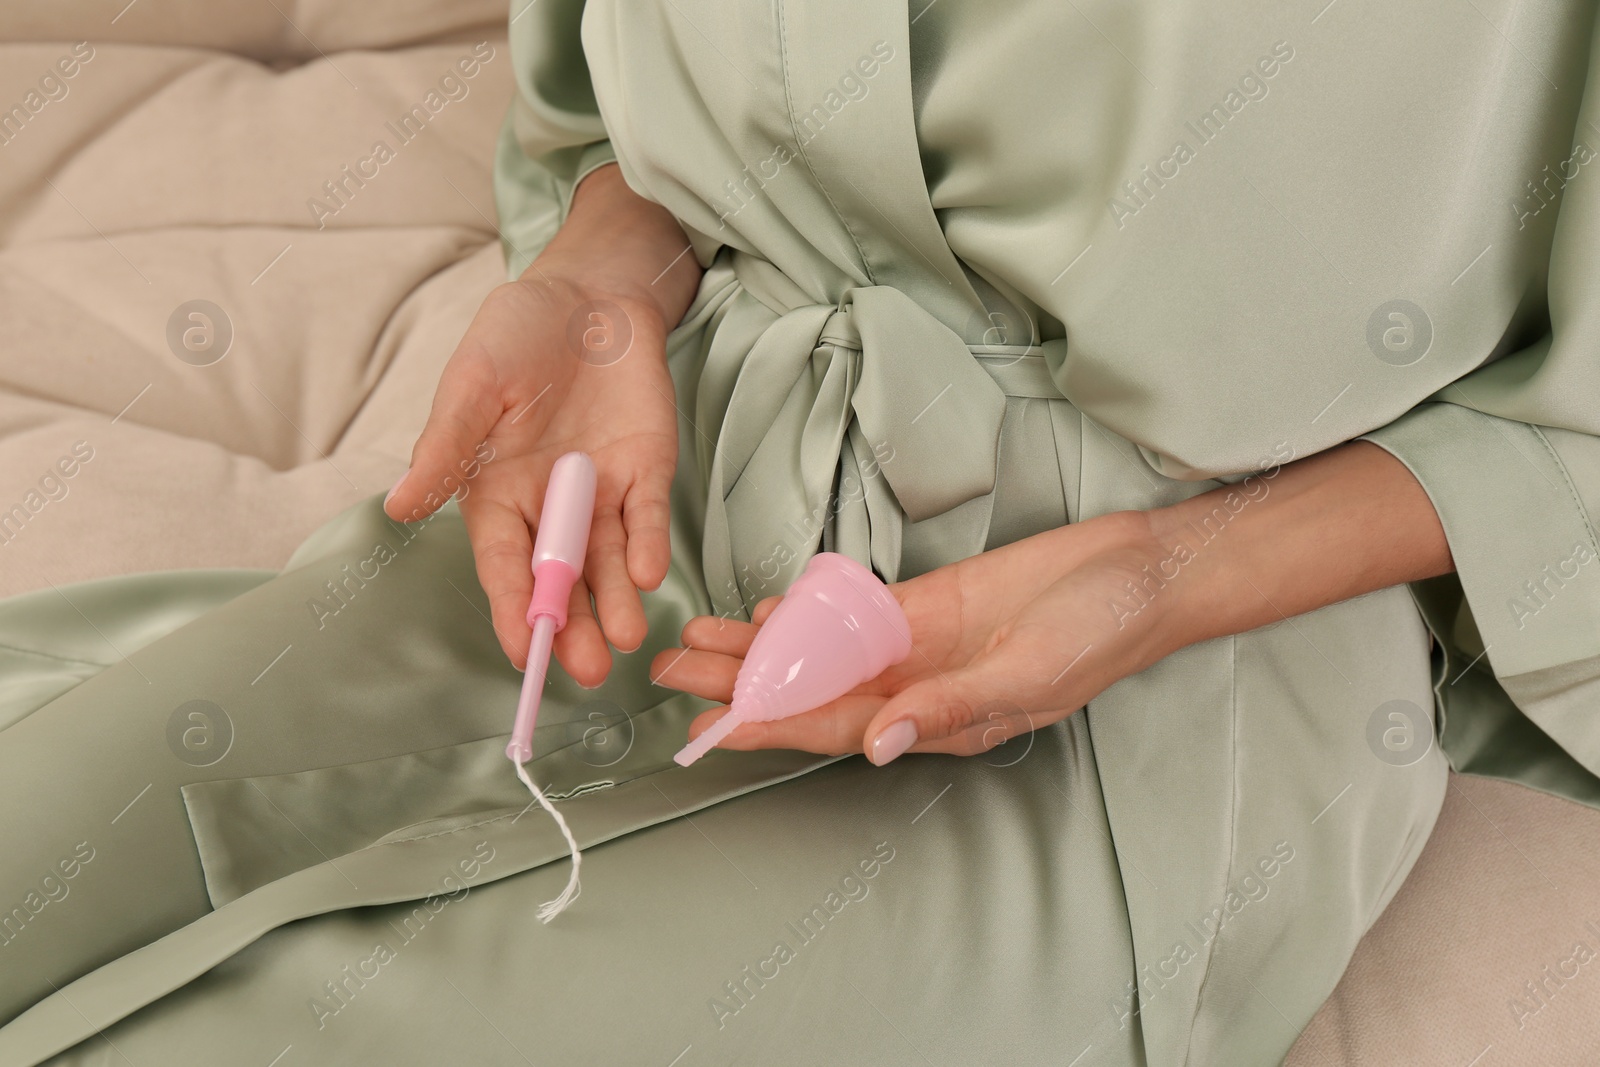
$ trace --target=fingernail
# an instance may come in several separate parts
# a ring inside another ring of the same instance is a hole
[[[395,494],[401,487],[409,476],[410,472],[409,469],[400,476],[391,488],[385,498],[384,503],[386,506]]]
[[[873,763],[880,766],[887,764],[902,755],[916,743],[918,735],[915,723],[909,719],[903,719],[893,724],[881,732],[874,741],[871,747],[870,759]]]

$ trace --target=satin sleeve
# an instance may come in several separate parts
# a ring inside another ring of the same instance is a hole
[[[1592,66],[1567,159],[1546,182],[1550,193],[1559,192],[1528,224],[1548,228],[1547,298],[1531,317],[1526,344],[1508,343],[1509,353],[1460,377],[1388,424],[1362,435],[1400,459],[1422,483],[1440,516],[1457,568],[1455,577],[1423,586],[1419,599],[1447,659],[1438,687],[1446,722],[1441,742],[1459,769],[1528,781],[1549,791],[1592,801],[1600,768],[1600,555],[1593,518],[1600,512],[1600,263],[1600,140],[1595,136],[1600,104]]]
[[[500,132],[494,167],[494,186],[501,235],[510,277],[518,277],[564,222],[576,187],[590,172],[616,159],[596,102],[580,37],[584,0],[511,0],[509,39],[516,91]]]

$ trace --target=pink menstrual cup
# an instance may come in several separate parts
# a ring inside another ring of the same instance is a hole
[[[896,598],[871,570],[847,556],[826,551],[815,555],[759,631],[738,673],[730,711],[673,757],[678,764],[688,767],[742,722],[775,720],[812,710],[847,693],[909,656],[912,646],[909,623]]]

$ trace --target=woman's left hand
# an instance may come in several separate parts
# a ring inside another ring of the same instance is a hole
[[[780,747],[830,754],[865,752],[874,763],[885,764],[905,751],[974,754],[991,749],[1011,737],[1067,717],[1113,683],[1140,670],[1186,643],[1163,624],[1178,590],[1170,585],[1135,597],[1128,585],[1153,590],[1149,576],[1168,556],[1143,512],[1121,512],[1042,533],[943,567],[890,587],[907,614],[914,647],[908,658],[835,702],[790,718],[739,725],[718,747],[741,750]],[[658,684],[729,702],[739,667],[757,631],[781,598],[771,597],[757,605],[753,624],[704,615],[691,620],[682,631],[683,648],[663,650],[652,663],[652,677]],[[702,713],[690,727],[692,738],[729,710],[725,707]]]
[[[878,765],[909,751],[973,754],[991,749],[1013,735],[1061,720],[1116,682],[1192,643],[1256,628],[1374,591],[1451,572],[1455,566],[1442,525],[1426,492],[1404,464],[1375,444],[1357,440],[1151,511],[1121,511],[1054,529],[889,587],[906,611],[915,645],[909,658],[837,701],[789,719],[739,725],[721,745],[733,749],[784,747],[829,754],[864,752]],[[737,671],[757,629],[779,601],[772,597],[757,606],[754,624],[698,616],[684,627],[684,649],[663,651],[653,662],[652,676],[660,683],[720,701],[730,700]],[[709,710],[690,726],[695,737],[726,711]]]

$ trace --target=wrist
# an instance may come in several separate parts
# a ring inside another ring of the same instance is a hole
[[[649,340],[639,351],[654,352],[658,359],[664,355],[662,341],[671,329],[660,301],[611,275],[604,269],[578,259],[563,257],[540,257],[508,288],[515,288],[549,321],[567,324],[568,343],[591,349],[590,329],[603,328],[608,338],[606,344],[592,350],[596,356],[608,350],[610,335],[626,340],[629,349],[636,347],[632,339],[641,338]],[[602,357],[598,365],[605,365],[611,360]]]
[[[566,222],[521,277],[536,284],[561,276],[596,298],[618,298],[654,312],[666,331],[676,326],[694,298],[702,271],[683,230],[665,208],[638,195],[626,184],[616,163],[599,167],[584,177],[574,192]]]
[[[1100,529],[1096,555],[1116,577],[1109,591],[1108,611],[1109,625],[1125,638],[1124,647],[1132,661],[1123,665],[1130,674],[1206,636],[1198,625],[1200,616],[1191,606],[1201,598],[1183,595],[1193,576],[1184,572],[1193,559],[1184,549],[1176,532],[1184,517],[1173,509],[1115,511],[1077,525],[1080,530]]]

